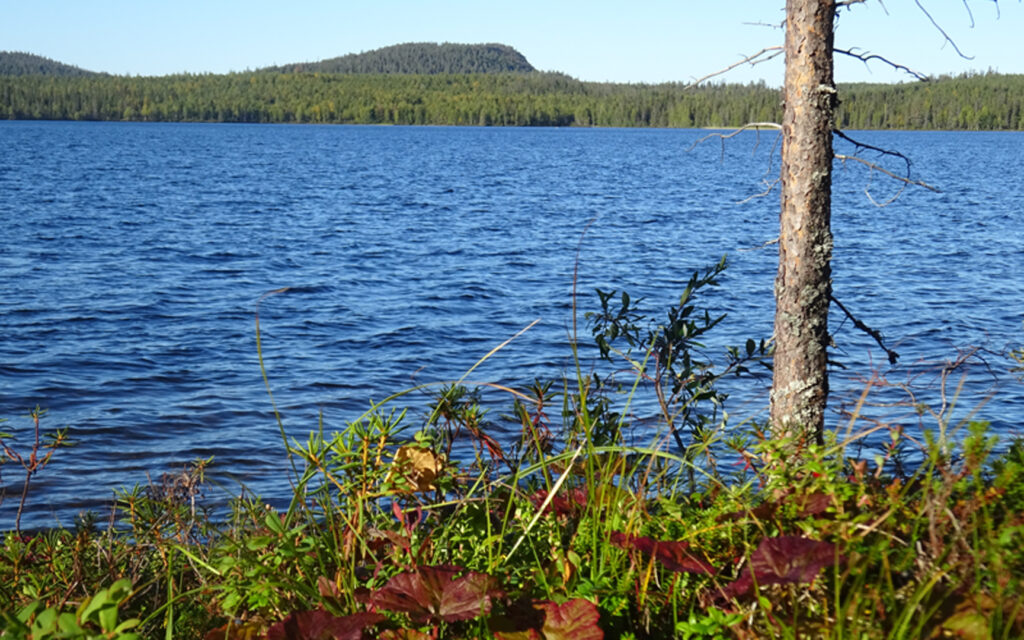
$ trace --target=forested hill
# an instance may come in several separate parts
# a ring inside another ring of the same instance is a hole
[[[93,72],[40,56],[28,53],[18,52],[0,51],[0,75],[7,76],[38,75],[61,76],[84,76],[97,75]]]
[[[534,68],[521,53],[511,47],[502,44],[406,43],[357,54],[352,54],[311,63],[298,63],[263,69],[269,72],[310,72],[356,74],[450,74],[532,72]]]

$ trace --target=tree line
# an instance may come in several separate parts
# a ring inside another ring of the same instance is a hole
[[[135,77],[102,75],[57,77],[40,75],[0,76],[0,119],[386,124],[423,125],[657,127],[735,127],[750,122],[781,121],[780,92],[763,84],[712,84],[693,89],[674,83],[651,85],[582,82],[560,73],[444,74],[423,75],[389,74],[278,73],[265,71],[225,74],[185,74],[156,77]],[[847,129],[921,129],[1024,130],[1024,76],[987,73],[938,78],[928,82],[889,85],[877,84],[839,85],[838,125]]]

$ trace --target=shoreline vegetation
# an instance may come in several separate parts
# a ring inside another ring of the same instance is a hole
[[[460,58],[442,45],[424,51],[421,45],[403,45],[331,60],[224,74],[182,74],[156,77],[120,76],[90,72],[28,54],[0,52],[0,119],[166,122],[195,122],[595,127],[734,128],[751,123],[781,121],[780,91],[765,84],[706,84],[691,89],[685,83],[623,84],[580,81],[561,73],[535,71],[516,51],[496,45],[464,45]],[[1024,75],[1005,75],[987,71],[897,84],[838,84],[840,100],[836,123],[840,129],[962,130],[1024,130]]]
[[[596,363],[580,362],[572,342],[576,369],[521,389],[463,386],[463,379],[436,388],[425,416],[402,409],[403,396],[424,387],[399,392],[332,432],[331,425],[314,425],[305,442],[289,438],[278,420],[293,497],[287,508],[274,509],[242,488],[226,505],[211,498],[204,474],[216,461],[198,460],[147,484],[119,491],[110,514],[81,514],[73,527],[30,533],[7,531],[0,548],[0,638],[1017,638],[1024,636],[1024,439],[996,444],[985,423],[970,421],[975,407],[957,407],[967,355],[947,364],[938,384],[950,389],[938,410],[912,398],[891,407],[891,421],[863,415],[876,391],[894,388],[875,376],[867,382],[860,402],[834,424],[822,445],[769,435],[761,416],[738,422],[728,417],[726,396],[715,384],[726,377],[746,377],[769,362],[770,344],[750,339],[715,363],[699,345],[702,338],[724,319],[699,310],[707,288],[714,286],[726,262],[693,274],[677,305],[653,316],[625,293],[599,291],[600,307],[585,320],[600,355]],[[0,436],[8,462],[20,462],[26,483],[53,455],[74,455],[59,432],[48,438],[36,411],[28,428]],[[660,408],[660,420],[633,424],[631,405],[648,395]],[[488,434],[497,419],[517,426],[518,435],[503,443]],[[482,407],[484,393],[508,404],[507,415],[490,415]],[[1009,367],[1024,364],[1024,349],[1010,354]],[[17,464],[4,465],[5,480],[16,476]]]
[[[0,76],[0,119],[117,121],[504,126],[707,128],[731,128],[754,122],[778,122],[781,116],[780,92],[763,84],[715,84],[688,89],[683,84],[637,85],[582,82],[557,73],[501,74],[365,75],[310,72],[290,73],[249,72],[224,75],[180,75],[160,77],[77,76]],[[963,130],[1024,130],[1024,75],[987,74],[944,78],[914,84],[839,84],[841,100],[836,122],[844,129]]]

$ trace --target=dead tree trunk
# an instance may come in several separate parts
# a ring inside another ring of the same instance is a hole
[[[827,350],[829,339],[827,320],[831,290],[832,237],[830,227],[832,154],[832,132],[837,101],[833,77],[833,40],[834,0],[786,0],[784,113],[782,134],[779,266],[775,287],[776,307],[774,326],[776,344],[771,402],[771,421],[774,435],[803,435],[821,442],[828,389]]]

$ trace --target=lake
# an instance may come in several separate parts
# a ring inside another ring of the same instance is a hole
[[[0,122],[0,279],[0,415],[22,451],[29,440],[28,410],[44,406],[43,430],[67,426],[77,447],[60,451],[34,481],[23,527],[69,525],[81,509],[103,510],[115,488],[144,483],[197,458],[214,457],[211,478],[233,493],[240,482],[272,500],[289,494],[283,447],[258,365],[254,317],[258,305],[267,373],[289,434],[303,439],[323,415],[325,429],[340,428],[377,400],[413,385],[457,378],[496,345],[539,318],[539,323],[474,371],[471,379],[521,387],[536,378],[558,378],[570,371],[575,269],[581,344],[591,345],[582,314],[597,307],[595,288],[626,290],[659,317],[678,297],[692,271],[730,256],[722,286],[699,301],[713,312],[728,313],[706,350],[720,361],[724,346],[771,334],[777,233],[778,191],[753,199],[779,171],[775,132],[693,144],[708,132],[687,130],[553,129],[21,122]],[[1023,133],[859,132],[853,137],[907,154],[915,177],[942,190],[909,189],[883,209],[872,204],[893,197],[901,185],[858,164],[836,165],[833,214],[835,295],[851,312],[882,333],[902,358],[891,368],[880,348],[835,310],[831,322],[836,341],[831,424],[837,424],[873,372],[912,388],[920,400],[937,406],[940,368],[969,346],[982,349],[951,381],[969,374],[953,417],[967,417],[997,387],[996,395],[976,413],[1002,435],[1021,434],[1024,392],[999,353],[1024,343],[1024,189],[1019,173],[1024,151]],[[735,417],[765,416],[768,380],[763,376],[736,387],[729,411]],[[1,468],[8,495],[0,507],[0,529],[12,528],[22,479],[13,463]],[[409,427],[420,425],[429,395],[416,392],[397,405],[410,407]],[[884,406],[872,414],[917,429],[912,410]],[[499,441],[504,397],[491,412]],[[902,165],[865,151],[864,157],[898,171]],[[879,396],[884,403],[907,399],[893,388]],[[597,350],[582,348],[587,364]]]

